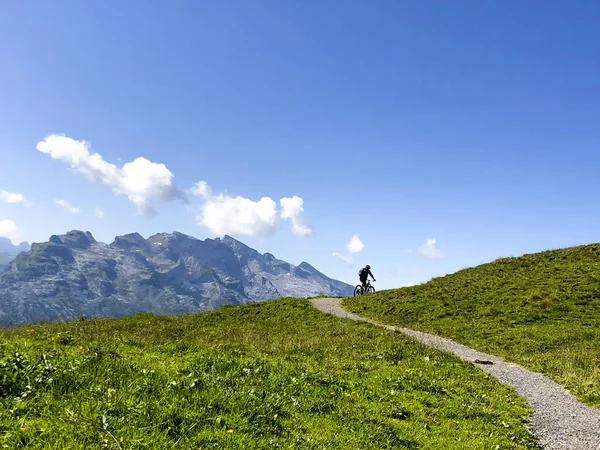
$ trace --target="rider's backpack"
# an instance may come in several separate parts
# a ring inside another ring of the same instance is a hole
[[[359,271],[359,278],[363,278],[365,274],[365,268],[361,268]]]

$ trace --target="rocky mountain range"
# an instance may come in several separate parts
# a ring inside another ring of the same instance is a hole
[[[48,242],[32,244],[31,249],[20,253],[4,269],[0,269],[0,324],[4,326],[87,317],[119,317],[144,312],[167,314],[190,313],[217,308],[223,305],[233,305],[288,296],[303,297],[323,295],[344,296],[352,294],[352,286],[327,277],[306,262],[296,266],[276,258],[270,253],[262,254],[231,237],[201,240],[177,232],[156,234],[146,239],[136,233],[117,237],[110,245],[96,241],[90,233],[75,230],[63,235],[53,235]]]
[[[23,242],[18,245],[13,245],[10,239],[4,237],[0,237],[0,271],[6,265],[20,253],[24,251],[28,251],[30,249],[30,245],[26,242]]]

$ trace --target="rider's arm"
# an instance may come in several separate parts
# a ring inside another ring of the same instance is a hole
[[[370,270],[369,269],[369,274],[374,281],[375,281],[375,278]]]

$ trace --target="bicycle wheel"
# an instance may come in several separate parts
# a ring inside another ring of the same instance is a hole
[[[357,285],[354,290],[354,297],[362,295],[362,287],[361,285]]]
[[[369,286],[367,290],[368,291],[366,292],[370,294],[375,292],[375,288],[373,286]]]

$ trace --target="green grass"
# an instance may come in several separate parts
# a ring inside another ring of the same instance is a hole
[[[398,325],[447,337],[481,351],[501,356],[535,371],[542,372],[566,387],[581,400],[595,407],[600,407],[600,244],[595,244],[527,255],[517,258],[504,258],[491,263],[463,270],[451,275],[434,279],[424,285],[380,292],[372,295],[344,300],[343,306],[351,311],[387,324]]]
[[[0,441],[5,448],[60,449],[150,449],[404,449],[512,449],[539,448],[523,424],[531,412],[524,400],[476,367],[369,324],[338,319],[318,312],[305,300],[284,299],[170,318],[145,314],[122,319],[95,319],[0,330]]]

